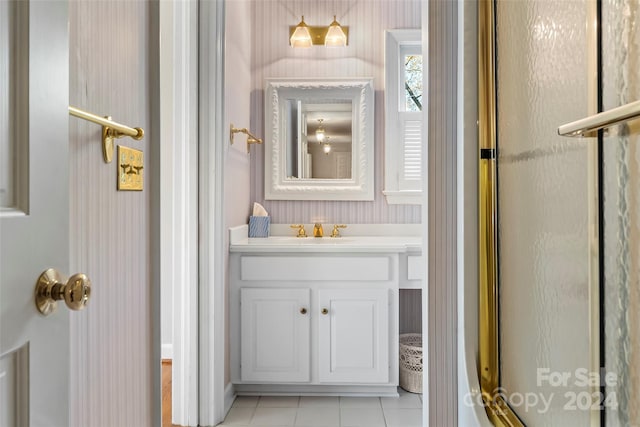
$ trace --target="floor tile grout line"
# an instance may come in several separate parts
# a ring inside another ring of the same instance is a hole
[[[298,419],[298,411],[300,407],[300,401],[301,399],[299,397],[298,401],[298,405],[296,409],[296,413],[294,419],[293,426],[296,426]]]
[[[381,405],[383,414],[384,424],[385,422],[385,427],[389,427],[388,424],[387,420],[387,416],[383,405],[381,400]]]

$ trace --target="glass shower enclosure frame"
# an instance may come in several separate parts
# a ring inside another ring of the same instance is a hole
[[[526,155],[498,152],[499,115],[497,82],[496,7],[498,0],[481,0],[478,5],[479,255],[479,340],[478,373],[484,407],[490,420],[496,426],[552,425],[569,420],[571,425],[620,426],[640,425],[640,396],[634,394],[640,384],[640,314],[640,148],[640,109],[640,79],[633,72],[640,63],[640,5],[626,0],[608,0],[563,2],[563,6],[579,12],[573,24],[561,21],[570,14],[552,10],[547,16],[536,13],[536,1],[528,2],[534,12],[523,12],[532,33],[541,40],[563,43],[570,37],[576,37],[585,46],[577,63],[587,69],[576,78],[581,79],[576,92],[581,94],[587,117],[565,124],[558,124],[557,133],[562,137],[581,137],[573,143],[555,136],[550,146],[554,154],[571,154],[580,173],[573,182],[581,186],[579,200],[583,205],[584,215],[580,215],[581,226],[571,232],[581,238],[577,248],[581,271],[569,278],[577,283],[564,289],[580,290],[579,302],[582,316],[578,333],[584,335],[578,342],[584,357],[570,359],[564,366],[579,366],[574,372],[546,372],[551,389],[541,389],[530,381],[505,381],[501,371],[507,365],[511,376],[519,361],[506,363],[501,353],[501,340],[506,335],[501,328],[501,309],[510,302],[501,300],[501,272],[498,164],[515,158],[522,163],[531,160],[542,162],[545,152],[536,145],[552,141],[545,135]],[[557,414],[548,418],[521,410],[508,393],[515,383],[553,394],[555,385],[549,380],[555,373],[570,384],[559,413],[572,404],[583,410],[580,414]],[[512,357],[522,350],[512,346],[525,342],[511,332],[508,355]],[[565,283],[551,281],[549,287],[556,293]],[[593,376],[578,385],[579,373]],[[567,345],[556,352],[558,357],[567,355]],[[549,3],[537,0],[538,4],[549,13]],[[554,331],[556,340],[573,329],[569,328],[560,334]],[[545,272],[552,268],[544,264],[536,270]],[[514,275],[507,269],[507,278],[513,282]],[[550,186],[568,185],[561,180]],[[553,208],[547,219],[558,215]],[[509,214],[519,213],[519,209],[510,209]],[[514,261],[514,254],[508,254],[508,261]],[[504,232],[515,233],[512,226]],[[567,313],[558,317],[567,321]],[[534,279],[526,283],[537,285]]]

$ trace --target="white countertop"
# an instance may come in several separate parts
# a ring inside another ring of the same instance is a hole
[[[291,235],[272,235],[266,238],[247,238],[247,225],[230,229],[230,252],[255,253],[274,253],[279,252],[292,253],[390,253],[421,252],[422,238],[414,232],[416,227],[380,225],[371,226],[372,235],[353,235],[346,231],[341,230],[342,237],[333,238],[329,237],[331,229],[325,228],[325,237],[319,238],[311,237],[301,238],[295,237],[295,231],[278,225],[272,226],[272,233],[287,230]],[[352,226],[350,231],[356,230],[361,234],[367,231],[361,227]],[[307,228],[307,233],[313,230],[312,226]]]

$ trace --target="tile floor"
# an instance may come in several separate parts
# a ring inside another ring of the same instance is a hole
[[[236,426],[269,427],[421,427],[422,407],[421,395],[408,393],[403,390],[399,389],[400,396],[396,398],[336,397],[270,397],[266,396],[258,397],[241,396],[237,398],[223,423],[218,427]]]

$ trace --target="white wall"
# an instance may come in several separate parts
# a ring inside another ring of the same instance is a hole
[[[154,133],[154,102],[156,65],[153,60],[157,50],[157,15],[153,13],[154,3],[145,1],[104,2],[78,0],[69,2],[70,104],[100,115],[111,114],[116,121],[144,128],[146,137],[140,142],[125,137],[116,143],[145,151],[145,189],[141,192],[116,192],[117,163],[105,164],[102,159],[100,126],[71,117],[69,127],[70,159],[69,166],[70,178],[71,272],[84,271],[93,282],[91,299],[85,311],[71,313],[71,426],[154,426],[154,405],[158,404],[153,396],[155,360],[153,333],[155,329],[152,299],[160,290],[152,278],[151,195],[156,184],[151,178],[155,171],[151,152],[157,145],[158,135]]]
[[[231,123],[240,128],[250,128],[251,68],[250,64],[251,58],[252,28],[246,24],[251,13],[252,2],[243,0],[231,0],[226,2],[225,11],[226,15],[225,52],[225,129],[229,129]],[[235,143],[229,146],[225,156],[225,170],[224,185],[225,229],[247,223],[251,207],[249,178],[250,174],[250,159],[255,156],[255,146],[251,148],[251,155],[247,154],[246,147],[246,136],[242,134],[236,134],[234,138]],[[225,384],[230,383],[229,357],[229,330],[226,331]],[[225,271],[225,295],[228,295],[228,272]],[[229,325],[228,317],[225,324]]]
[[[252,127],[260,136],[264,134],[263,117],[264,78],[276,77],[373,77],[375,90],[375,202],[264,201],[264,148],[259,146],[251,160],[251,198],[264,204],[275,223],[313,222],[317,219],[324,222],[367,223],[421,223],[421,210],[419,206],[397,205],[387,205],[382,193],[384,178],[384,32],[388,29],[421,28],[420,0],[366,1],[337,0],[333,1],[303,0],[261,0],[253,2],[251,21],[253,30],[251,118]],[[318,46],[307,49],[292,49],[288,43],[289,26],[299,23],[302,14],[308,25],[328,25],[335,15],[341,24],[349,27],[349,45],[344,48],[326,48]]]

